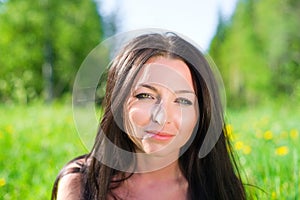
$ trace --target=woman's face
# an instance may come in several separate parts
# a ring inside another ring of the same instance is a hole
[[[129,95],[125,102],[124,113],[124,121],[126,132],[138,148],[137,151],[152,154],[167,155],[172,152],[179,152],[180,148],[186,143],[191,136],[198,119],[198,108],[197,99],[190,70],[186,64],[180,59],[161,57],[150,58],[137,75],[135,79]]]

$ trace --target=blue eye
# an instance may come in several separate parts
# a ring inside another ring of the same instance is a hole
[[[135,97],[139,99],[154,99],[150,94],[146,93],[139,93],[141,94],[137,94]]]
[[[175,102],[183,105],[192,105],[193,104],[192,101],[189,100],[185,98],[179,98],[175,100]]]

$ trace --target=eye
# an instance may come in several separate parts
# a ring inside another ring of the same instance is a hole
[[[141,93],[134,96],[138,99],[154,99],[154,97],[147,93]]]
[[[174,101],[177,103],[184,105],[192,105],[193,104],[192,101],[189,100],[185,98],[178,98]]]

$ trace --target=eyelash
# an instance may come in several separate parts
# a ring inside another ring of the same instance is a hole
[[[145,99],[155,99],[151,94],[145,93],[142,93],[135,95],[136,98],[140,100]],[[193,104],[192,101],[189,100],[185,98],[177,98],[175,101],[175,103],[178,103],[184,105],[191,105]]]
[[[192,101],[189,100],[185,98],[178,98],[174,101],[177,103],[179,103],[183,105],[192,105]]]
[[[141,94],[137,94],[135,97],[138,99],[154,99],[154,97],[151,97],[153,96],[147,93],[139,93]]]

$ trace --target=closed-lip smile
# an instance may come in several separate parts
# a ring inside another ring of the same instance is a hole
[[[143,139],[154,138],[152,139],[163,140],[168,140],[174,137],[175,135],[168,132],[160,131],[146,131],[145,130],[146,134],[143,138]]]

